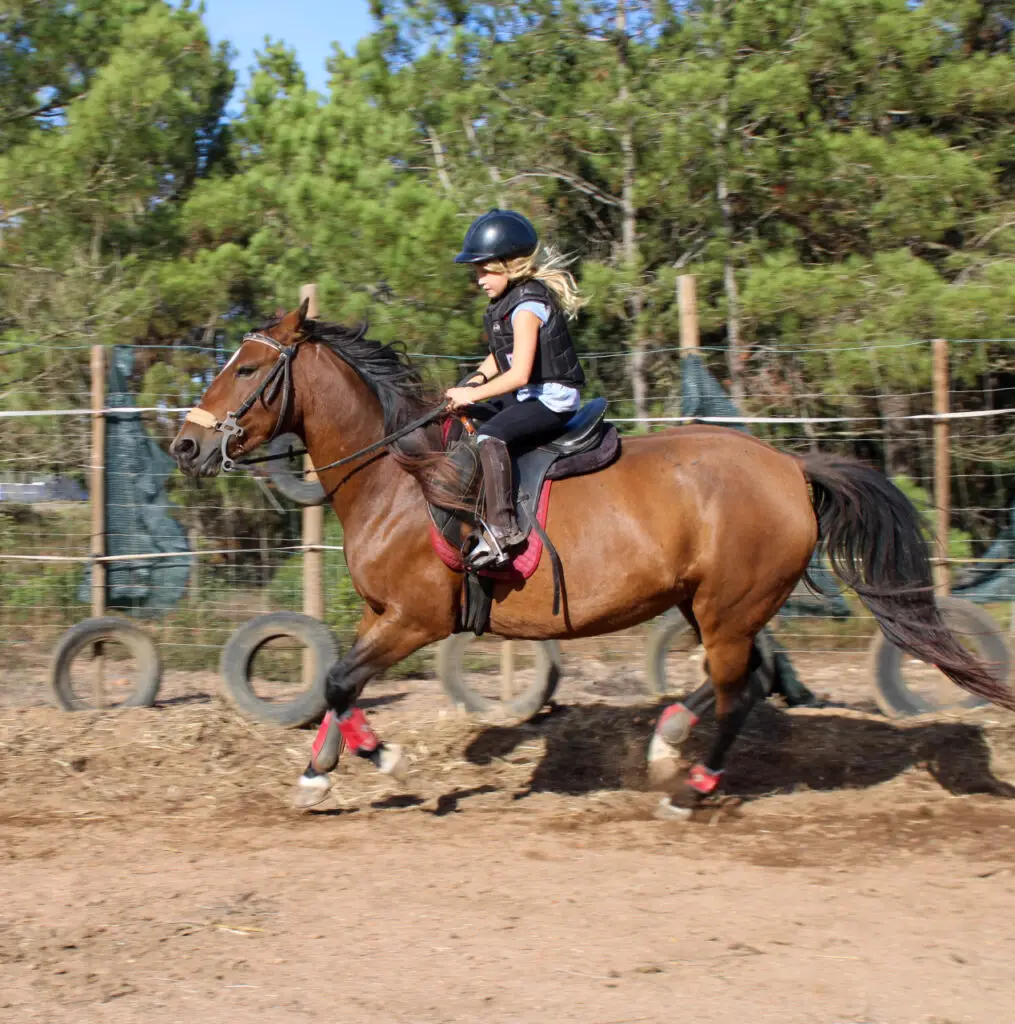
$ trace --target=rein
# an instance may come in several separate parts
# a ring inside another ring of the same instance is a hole
[[[222,471],[234,472],[247,466],[307,454],[306,449],[248,459],[233,460],[228,453],[228,447],[233,439],[240,440],[245,432],[238,422],[262,397],[266,407],[276,400],[281,389],[282,405],[267,444],[278,436],[289,410],[293,388],[291,366],[297,350],[307,339],[300,339],[289,346],[283,346],[273,339],[259,332],[245,334],[241,342],[256,341],[268,345],[278,353],[279,357],[263,381],[244,401],[235,412],[228,412],[221,421],[206,409],[193,407],[184,419],[222,434],[221,445]],[[313,469],[316,474],[356,461],[387,446],[444,415],[450,404],[445,401],[392,433],[350,455]]]

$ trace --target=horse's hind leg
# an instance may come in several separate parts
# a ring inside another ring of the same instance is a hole
[[[726,758],[742,727],[753,704],[762,694],[762,686],[757,676],[751,678],[752,671],[760,663],[752,637],[723,638],[705,640],[709,672],[715,695],[716,713],[716,735],[712,748],[703,763],[694,765],[665,807],[680,814],[717,789],[722,775]]]
[[[705,669],[708,679],[691,694],[666,708],[661,715],[651,740],[648,755],[650,772],[654,782],[661,783],[671,779],[675,773],[679,747],[689,736],[694,727],[716,702],[716,692],[712,684],[710,665],[706,656]],[[764,690],[764,685],[759,679],[755,684],[754,673],[761,667],[762,659],[756,643],[752,643],[749,658],[749,668],[752,683]],[[690,601],[678,606],[701,643],[703,638]]]

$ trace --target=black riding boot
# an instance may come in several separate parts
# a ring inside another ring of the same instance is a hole
[[[526,536],[519,527],[515,515],[512,494],[512,465],[507,445],[499,438],[483,436],[478,446],[483,475],[486,510],[486,521],[495,540],[502,549],[509,549],[525,542]]]

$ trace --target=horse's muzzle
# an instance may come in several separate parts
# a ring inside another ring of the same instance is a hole
[[[192,435],[186,425],[170,445],[169,454],[174,458],[182,472],[189,476],[204,477],[217,475],[221,468],[222,462],[219,440],[215,435],[207,439]]]

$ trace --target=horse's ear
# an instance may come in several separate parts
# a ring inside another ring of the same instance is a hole
[[[284,336],[294,336],[300,332],[306,320],[309,306],[309,298],[306,298],[297,309],[283,316],[278,325],[279,332]]]

